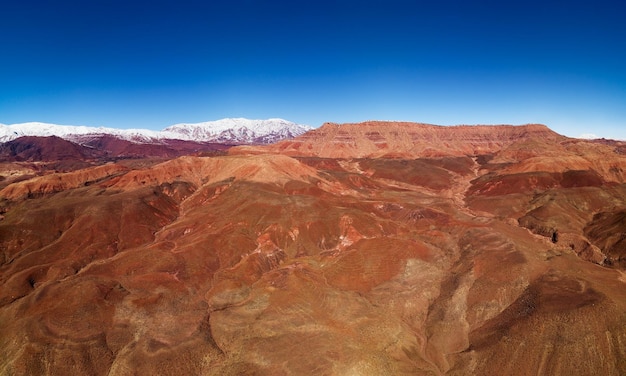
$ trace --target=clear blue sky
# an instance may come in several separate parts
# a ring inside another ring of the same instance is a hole
[[[396,0],[366,1],[158,1],[103,0],[57,1],[1,0],[0,5],[0,123],[38,121],[62,124],[160,129],[177,122],[197,122],[229,117],[267,118],[279,117],[316,127],[327,121],[353,122],[371,119],[416,121],[443,125],[464,124],[506,124],[543,123],[560,133],[575,137],[589,132],[601,137],[626,139],[626,5],[621,1],[408,1]]]

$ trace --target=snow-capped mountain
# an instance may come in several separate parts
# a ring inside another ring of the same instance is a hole
[[[312,128],[277,118],[264,120],[253,120],[242,118],[228,118],[220,120],[198,123],[184,123],[173,125],[164,129],[163,134],[170,138],[189,140],[217,142],[224,143],[228,142],[247,143],[272,143],[284,139],[292,138],[306,132]]]
[[[311,127],[294,123],[281,119],[253,120],[241,118],[228,118],[215,121],[191,124],[187,123],[173,125],[161,131],[155,131],[144,129],[120,129],[101,127],[62,125],[34,122],[8,125],[0,124],[0,142],[7,142],[22,136],[56,136],[75,142],[80,142],[96,136],[109,135],[136,143],[157,143],[161,140],[169,139],[224,143],[270,143],[297,136],[311,129]]]
[[[22,136],[37,136],[42,137],[55,136],[72,141],[84,138],[85,136],[102,135],[111,135],[126,140],[138,142],[148,142],[160,139],[160,132],[143,129],[120,129],[101,127],[75,126],[71,125],[61,125],[38,122],[29,122],[9,125],[0,124],[0,142],[6,142]]]

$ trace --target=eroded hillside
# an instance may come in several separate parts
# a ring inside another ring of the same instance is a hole
[[[626,232],[626,160],[614,145],[567,139],[542,126],[466,129],[456,138],[436,127],[427,140],[422,125],[401,125],[414,134],[407,138],[382,124],[314,131],[299,138],[262,149],[240,148],[227,157],[183,157],[155,164],[109,165],[26,179],[5,185],[0,193],[4,215],[0,225],[0,349],[0,374],[63,374],[290,375],[471,374],[526,375],[619,375],[626,372],[626,274],[623,242]],[[361,146],[365,138],[384,147]]]

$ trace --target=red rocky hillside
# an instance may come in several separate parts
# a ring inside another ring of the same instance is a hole
[[[327,124],[296,138],[266,146],[231,148],[228,155],[143,158],[96,162],[61,171],[38,169],[34,161],[6,161],[0,165],[0,374],[13,375],[523,375],[622,375],[626,373],[626,160],[624,143],[566,138],[541,125],[444,127],[413,123],[369,122],[358,124]]]

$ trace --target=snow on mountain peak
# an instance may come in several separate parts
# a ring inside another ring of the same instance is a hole
[[[98,127],[64,125],[36,122],[21,123],[8,125],[0,124],[0,142],[6,142],[22,136],[56,136],[73,141],[80,141],[91,136],[104,135],[110,135],[133,142],[144,143],[150,143],[165,139],[175,139],[210,142],[233,143],[270,143],[297,136],[313,128],[295,123],[283,119],[275,118],[264,120],[254,120],[242,118],[226,118],[220,120],[197,123],[184,123],[176,124],[166,128],[162,131],[155,131],[144,129],[121,129]]]
[[[242,118],[227,118],[219,120],[197,123],[182,123],[173,125],[164,129],[163,133],[184,139],[215,142],[259,143],[271,143],[282,139],[295,137],[311,129],[310,127],[294,123],[283,119],[275,118],[264,120],[254,120]]]

